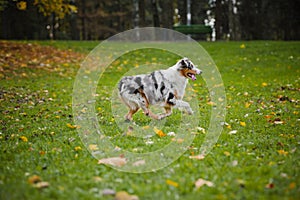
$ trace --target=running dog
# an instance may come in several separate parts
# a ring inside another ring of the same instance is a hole
[[[187,79],[196,80],[196,76],[203,72],[195,66],[188,58],[184,58],[179,60],[176,64],[165,70],[161,70],[155,71],[150,74],[145,74],[133,76],[127,76],[122,78],[118,84],[119,96],[125,105],[129,108],[129,112],[126,114],[125,119],[127,121],[131,121],[134,114],[141,108],[145,115],[149,116],[154,119],[160,120],[171,115],[172,113],[172,108],[177,108],[186,110],[188,114],[194,114],[189,104],[182,100],[184,95],[186,86],[189,80]],[[158,105],[165,108],[165,113],[157,115],[151,112],[149,108],[150,105]]]

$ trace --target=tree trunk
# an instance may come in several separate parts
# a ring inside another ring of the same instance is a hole
[[[174,15],[173,11],[174,11],[173,5],[173,1],[171,0],[162,0],[160,1],[162,8],[163,12],[162,13],[162,27],[172,29],[173,25],[173,13]]]
[[[153,17],[153,23],[154,27],[160,27],[159,12],[158,14],[157,0],[152,0]]]
[[[218,0],[216,2],[215,14],[216,22],[215,26],[216,30],[216,39],[219,40],[221,39],[223,34],[222,23],[222,13],[221,2],[222,1]]]
[[[146,26],[145,17],[145,0],[139,0],[139,26],[142,27]]]

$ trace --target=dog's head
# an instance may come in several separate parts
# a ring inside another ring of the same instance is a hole
[[[177,62],[176,65],[177,70],[179,71],[181,75],[194,81],[195,79],[196,81],[196,77],[197,73],[198,75],[202,73],[202,71],[195,66],[188,58],[183,58]]]

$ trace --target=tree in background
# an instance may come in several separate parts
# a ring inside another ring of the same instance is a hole
[[[113,0],[109,1],[105,0],[0,0],[0,37],[3,39],[64,39],[99,40],[107,38],[122,31],[137,27],[153,26],[157,27],[172,28],[174,24],[187,24],[187,0]],[[300,39],[300,13],[298,9],[300,6],[300,0],[207,0],[188,0],[191,4],[191,24],[201,24],[211,22],[215,31],[217,40],[235,40],[266,39],[285,40]]]
[[[76,12],[76,7],[70,3],[73,1],[65,0],[29,0],[25,1],[11,0],[0,0],[1,20],[1,31],[2,37],[9,39],[32,39],[43,38],[47,34],[47,29],[50,35],[48,35],[51,39],[55,39],[55,31],[59,25],[58,21],[64,19],[66,15]]]
[[[209,2],[216,20],[216,25],[215,27],[217,35],[216,34],[217,39],[243,40],[260,39],[287,40],[300,40],[300,13],[298,10],[300,6],[300,0],[292,0],[288,1],[284,0],[216,0],[210,0]]]

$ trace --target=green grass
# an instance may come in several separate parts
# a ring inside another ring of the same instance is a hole
[[[1,66],[0,95],[0,148],[0,199],[113,199],[113,196],[102,196],[102,190],[111,189],[137,195],[141,200],[148,199],[298,199],[300,195],[300,150],[299,112],[300,90],[300,42],[290,42],[254,41],[252,42],[231,42],[201,43],[215,61],[223,78],[227,97],[227,114],[223,132],[211,152],[202,160],[193,160],[188,157],[197,153],[197,149],[190,148],[176,161],[167,167],[156,172],[137,174],[120,172],[103,165],[99,165],[82,143],[75,129],[70,128],[66,124],[73,124],[72,107],[72,90],[78,64],[72,63],[66,66],[58,66],[62,70],[49,72],[41,68],[37,69],[17,67],[12,72],[9,65]],[[111,113],[111,89],[119,78],[130,69],[122,57],[103,76],[106,85],[97,87],[97,98],[96,109],[100,126],[116,145],[121,148],[143,152],[160,148],[167,144],[169,137],[153,137],[154,146],[145,145],[145,140],[123,135]],[[198,92],[201,127],[208,128],[210,105],[208,105],[209,97],[204,81],[199,78],[193,88]],[[50,45],[60,49],[70,49],[86,54],[96,46],[98,42],[30,41],[35,44]],[[177,57],[159,52],[140,51],[126,57],[138,59],[143,63],[154,58],[159,62],[172,64]],[[36,188],[27,181],[35,174],[50,185],[46,188]],[[180,112],[176,113],[166,120],[164,132],[170,131],[180,117]],[[139,112],[134,119],[138,125],[145,126],[151,121]],[[213,182],[213,187],[203,186],[196,190],[194,183],[200,178]],[[199,132],[192,144],[193,147],[200,147],[205,135]],[[24,135],[29,141],[21,140]],[[175,187],[168,180],[176,182]],[[236,134],[228,134],[235,129]]]

